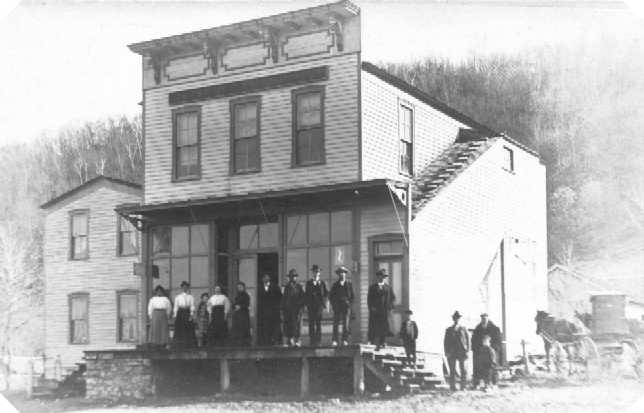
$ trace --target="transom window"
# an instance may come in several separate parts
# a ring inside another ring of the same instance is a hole
[[[138,293],[135,291],[121,291],[117,293],[118,322],[118,342],[137,342],[138,338]]]
[[[136,255],[138,252],[138,236],[137,231],[133,224],[121,216],[118,216],[118,245],[117,247],[119,256],[123,256]]]
[[[89,215],[88,211],[85,210],[81,211],[72,211],[70,218],[71,222],[70,224],[71,228],[70,251],[70,255],[71,259],[84,259],[88,258],[88,251]]]
[[[269,222],[256,225],[241,225],[239,231],[239,249],[245,250],[246,249],[273,248],[278,246],[278,224]]]
[[[400,172],[409,175],[413,175],[413,136],[414,132],[413,111],[411,107],[401,104],[399,107],[399,137],[400,141],[399,154],[400,158],[399,163]]]
[[[325,162],[324,137],[324,87],[314,86],[297,90],[293,92],[294,118],[294,141],[293,145],[294,157],[293,163],[298,166],[321,163]]]
[[[191,285],[192,294],[197,297],[202,293],[208,291],[210,285],[209,278],[209,253],[210,247],[209,224],[196,224],[193,225],[155,227],[152,233],[153,264],[158,266],[159,274],[159,284],[165,288],[172,290],[172,297],[180,292],[180,285],[182,281],[188,281]]]
[[[88,293],[76,293],[69,296],[69,339],[71,344],[85,344],[89,343],[89,322],[88,317],[89,295]]]
[[[245,98],[240,101],[231,101],[232,125],[232,172],[236,173],[258,171],[260,168],[260,134],[259,129],[260,106],[259,97]]]
[[[174,148],[174,179],[194,178],[199,177],[200,171],[200,155],[199,151],[200,139],[200,108],[184,108],[174,112],[173,116]]]
[[[327,284],[329,288],[331,283],[335,281],[335,269],[342,265],[352,268],[352,212],[348,211],[342,211],[324,212],[305,215],[288,216],[286,220],[286,239],[287,247],[286,270],[295,269],[303,280],[310,278],[310,268],[314,265],[321,267],[321,277]]]

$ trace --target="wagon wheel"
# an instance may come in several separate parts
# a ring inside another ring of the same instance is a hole
[[[621,362],[623,371],[634,372],[637,378],[640,380],[644,379],[643,360],[637,345],[636,343],[630,340],[623,340],[621,344],[622,344],[622,351]]]

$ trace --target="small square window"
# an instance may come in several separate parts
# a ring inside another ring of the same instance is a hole
[[[503,168],[510,172],[514,172],[514,153],[512,149],[508,147],[503,147]]]

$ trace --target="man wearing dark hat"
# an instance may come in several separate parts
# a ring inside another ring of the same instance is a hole
[[[391,334],[389,324],[389,313],[393,307],[395,301],[395,297],[391,287],[384,281],[388,276],[384,269],[379,269],[376,273],[377,281],[368,289],[369,327],[368,335],[370,341],[376,345],[376,352],[385,344],[385,338]]]
[[[479,367],[479,356],[481,351],[485,350],[486,354],[489,354],[488,350],[483,348],[483,336],[489,336],[490,340],[490,347],[493,349],[496,356],[501,354],[502,341],[501,330],[491,320],[490,322],[487,312],[480,315],[481,321],[473,331],[471,339],[471,346],[473,354],[473,387],[477,387],[480,381],[488,378],[484,376],[485,373]],[[496,376],[491,377],[494,385],[496,380]],[[501,360],[495,360],[497,364]]]
[[[282,309],[284,324],[284,333],[287,345],[300,347],[300,335],[301,311],[305,302],[304,290],[301,285],[297,282],[298,274],[295,269],[291,269],[288,274],[288,281],[284,288],[281,305]]]
[[[262,284],[259,288],[258,295],[258,345],[271,345],[278,344],[281,340],[281,321],[280,310],[282,297],[282,293],[278,285],[273,283],[269,274],[264,274],[262,280]]]
[[[307,281],[305,288],[305,298],[307,309],[309,330],[310,346],[316,346],[320,345],[321,339],[321,325],[322,313],[327,304],[328,292],[327,287],[324,281],[320,279],[321,273],[321,268],[317,265],[311,266],[312,278]]]
[[[349,327],[351,312],[351,307],[354,300],[354,294],[351,282],[345,278],[350,271],[344,266],[340,266],[335,270],[338,276],[338,280],[332,286],[329,297],[333,313],[333,330],[332,345],[337,347],[339,340],[339,327],[342,326],[342,332],[341,339],[343,345],[348,345],[350,331]]]
[[[456,376],[456,367],[457,361],[459,366],[460,380],[460,386],[462,391],[466,388],[467,374],[465,363],[467,359],[470,348],[469,334],[466,327],[460,325],[461,314],[456,310],[452,316],[453,324],[446,329],[444,340],[444,350],[449,366],[450,374],[449,381],[451,390],[456,390],[455,382]]]

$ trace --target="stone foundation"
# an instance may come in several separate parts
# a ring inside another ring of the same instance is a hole
[[[155,394],[155,383],[152,362],[143,352],[131,351],[86,351],[85,355],[86,365],[86,399],[106,399],[111,400],[134,399],[142,399]]]

